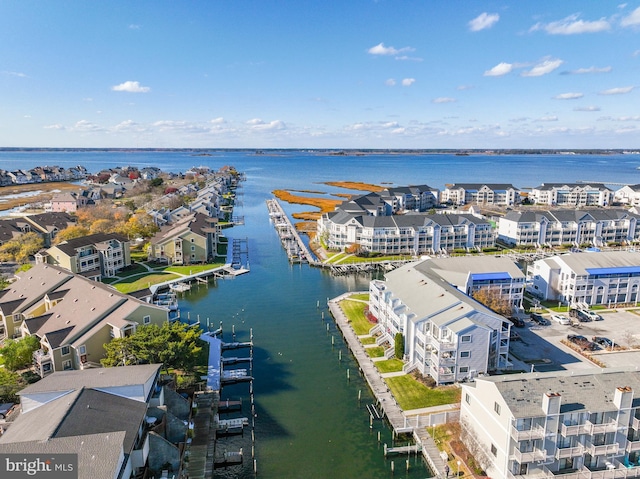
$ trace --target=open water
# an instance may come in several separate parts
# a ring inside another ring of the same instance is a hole
[[[72,152],[20,152],[0,151],[0,169],[30,168],[39,165],[84,166],[91,172],[114,166],[157,166],[166,171],[185,171],[192,166],[205,165],[215,169],[231,164],[248,176],[242,186],[235,214],[244,216],[246,224],[224,232],[230,238],[248,238],[250,273],[237,278],[191,289],[181,301],[182,314],[215,327],[223,321],[227,341],[233,324],[238,341],[248,340],[250,328],[254,335],[254,388],[256,403],[256,456],[259,478],[424,478],[430,475],[420,460],[411,459],[409,472],[402,457],[395,457],[395,474],[391,474],[391,459],[383,458],[382,443],[392,444],[391,433],[381,422],[375,422],[371,430],[365,406],[372,398],[326,309],[326,301],[345,292],[368,289],[368,277],[332,277],[323,271],[304,265],[290,266],[268,215],[265,201],[275,189],[311,190],[328,194],[340,190],[321,184],[326,181],[348,180],[393,185],[426,184],[443,190],[445,183],[477,182],[510,183],[519,188],[536,186],[543,182],[573,182],[579,180],[640,184],[640,155],[513,155],[509,156],[399,155],[336,156],[298,151],[273,152],[257,155],[253,152],[211,151],[211,156],[195,156],[188,152]],[[253,477],[252,470],[250,432],[241,437],[228,438],[219,445],[231,451],[244,446],[245,465],[216,471],[219,477]],[[223,397],[248,396],[248,384],[224,388]],[[287,212],[304,211],[307,207],[283,204]],[[362,390],[362,401],[358,402],[358,392]]]

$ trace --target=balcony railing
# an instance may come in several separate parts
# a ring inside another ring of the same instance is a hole
[[[577,446],[573,447],[560,448],[556,449],[555,456],[556,460],[573,457],[580,456],[584,453],[584,448],[581,444]]]
[[[629,440],[626,445],[625,450],[630,453],[633,452],[640,451],[640,440]]]
[[[640,430],[640,418],[634,417],[632,420],[632,427],[636,430]]]
[[[537,461],[542,461],[546,459],[546,451],[537,448],[533,450],[528,452],[522,452],[517,449],[514,450],[512,456],[515,460],[521,464],[526,463]]]
[[[595,424],[587,420],[584,426],[584,433],[591,435],[608,433],[617,431],[618,425],[616,421],[612,421],[605,423],[599,424]]]
[[[576,435],[580,434],[582,427],[582,425],[567,425],[563,424],[561,424],[561,435],[564,437]]]
[[[543,427],[539,426],[535,426],[530,429],[526,430],[519,430],[515,427],[512,426],[511,431],[511,437],[516,441],[520,442],[520,441],[537,439],[541,439],[545,436],[545,431]]]
[[[587,443],[585,447],[585,451],[589,453],[592,456],[610,455],[617,454],[621,446],[617,443],[599,445],[595,445],[591,443]]]
[[[39,350],[38,350],[33,353],[33,357],[34,363],[40,365],[44,363],[45,362],[50,362],[51,360],[51,355],[47,352],[41,349]]]

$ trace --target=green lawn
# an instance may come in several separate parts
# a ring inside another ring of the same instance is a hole
[[[377,361],[374,363],[378,370],[382,373],[398,372],[402,370],[404,364],[401,360],[394,358],[382,361]]]
[[[376,338],[372,336],[368,336],[366,337],[360,337],[359,339],[362,345],[367,345],[374,344],[376,340]]]
[[[373,358],[383,357],[384,355],[384,348],[381,346],[376,346],[369,348],[365,348],[365,350],[370,357]]]
[[[402,409],[408,410],[436,406],[460,402],[460,388],[454,387],[441,387],[434,389],[430,389],[409,375],[386,378],[385,380],[395,398]]]
[[[132,264],[125,269],[127,270],[120,271],[116,276],[119,278],[126,278],[126,277],[134,275],[143,273],[147,273],[148,271],[145,267],[139,264]]]
[[[369,299],[369,294],[367,293],[363,293],[359,294],[353,294],[349,296],[349,299],[356,300],[364,301],[368,301]]]
[[[340,301],[339,304],[353,328],[357,336],[367,334],[374,325],[367,320],[364,315],[364,311],[367,306],[365,303],[358,301],[351,301],[347,299]]]
[[[203,271],[214,269],[224,265],[224,262],[215,262],[217,263],[199,264],[192,265],[174,266],[169,266],[162,269],[162,271],[169,272],[174,272],[179,274],[188,275],[199,273]]]
[[[126,278],[113,285],[117,290],[123,293],[129,293],[147,288],[151,285],[171,280],[181,278],[178,275],[169,273],[155,273],[136,278]]]

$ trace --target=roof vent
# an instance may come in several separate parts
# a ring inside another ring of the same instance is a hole
[[[69,324],[72,322],[69,320],[67,320],[65,324]]]
[[[91,311],[95,311],[95,309],[97,308],[93,307],[92,306]]]

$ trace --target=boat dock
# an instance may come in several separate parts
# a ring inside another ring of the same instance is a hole
[[[313,256],[303,241],[280,204],[276,199],[268,199],[267,204],[270,218],[273,222],[283,247],[284,248],[291,263],[313,263]]]
[[[340,301],[351,294],[347,293],[341,296],[328,301],[328,307],[349,349],[358,363],[362,374],[376,398],[376,404],[367,408],[373,421],[378,415],[386,417],[395,435],[400,434],[412,434],[416,444],[412,447],[419,447],[434,476],[445,477],[445,463],[433,439],[429,434],[426,427],[412,426],[410,422],[394,398],[380,373],[360,342],[356,334],[339,305]],[[400,449],[396,449],[393,453],[399,453]]]
[[[165,282],[152,285],[149,285],[149,290],[154,294],[163,291],[169,290],[173,292],[185,292],[191,287],[191,283],[200,283],[204,284],[208,282],[207,278],[212,277],[215,279],[234,279],[236,276],[250,272],[249,267],[242,267],[236,268],[230,263],[207,270],[187,275]]]

